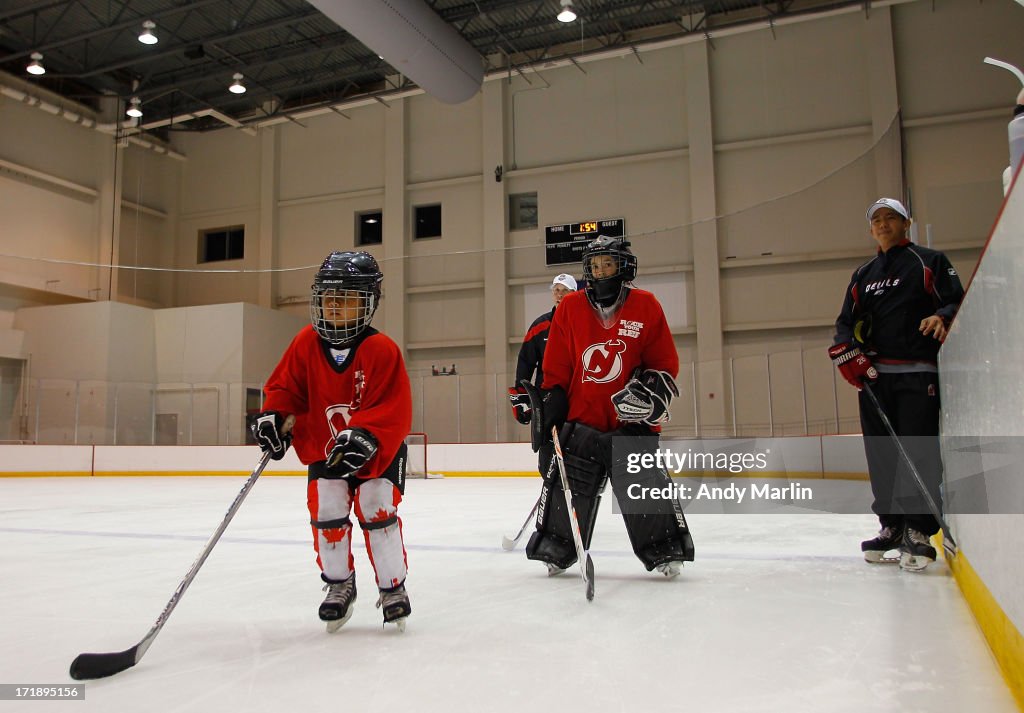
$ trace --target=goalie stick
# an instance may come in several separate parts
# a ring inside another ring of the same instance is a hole
[[[888,417],[870,385],[864,380],[862,386],[875,408],[886,429],[889,433],[906,464],[931,513],[939,524],[943,533],[943,548],[950,558],[956,557],[958,550],[957,545],[946,522],[942,516],[940,510],[925,484],[923,479],[896,433]]]
[[[75,658],[70,667],[70,676],[76,680],[86,680],[112,676],[137,664],[142,658],[157,636],[226,528],[270,460],[270,451],[263,453],[259,462],[232,503],[222,521],[201,552],[184,578],[180,583],[153,626],[141,641],[134,646],[124,651],[107,653],[82,653]]]
[[[577,516],[572,500],[572,494],[569,484],[559,438],[557,426],[552,426],[551,430],[556,460],[570,521],[570,527],[580,567],[580,572],[586,588],[586,597],[589,602],[593,600],[595,587],[593,563],[588,551],[584,549]]]
[[[502,548],[507,551],[514,549],[516,545],[522,537],[531,521],[533,520],[537,512],[540,502],[539,496],[528,516],[514,538],[510,538],[505,534],[502,539]]]

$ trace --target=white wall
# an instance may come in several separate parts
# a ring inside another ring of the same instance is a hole
[[[1020,356],[1024,343],[1018,307],[1024,303],[1024,184],[1019,180],[1007,200],[964,301],[940,353],[943,445],[950,445],[949,437],[966,437],[975,443],[976,461],[1002,466],[986,475],[990,514],[950,514],[949,523],[960,547],[1018,631],[1024,631],[1024,568],[1018,563],[1024,525],[1024,482],[1020,457],[1024,454],[1024,384],[1019,377]],[[944,457],[947,464],[946,480],[954,482],[972,473],[960,472],[948,464],[965,463],[965,459],[947,448]]]
[[[832,389],[824,350],[848,275],[874,248],[861,217],[866,203],[898,188],[903,168],[915,217],[965,275],[970,272],[998,206],[999,177],[1007,156],[1005,126],[1016,87],[1008,73],[981,64],[986,53],[1024,66],[1018,34],[1022,9],[1011,0],[936,4],[922,0],[864,11],[860,8],[715,38],[694,37],[640,54],[536,70],[488,81],[484,93],[461,105],[447,107],[424,95],[353,108],[262,128],[256,137],[233,129],[172,135],[173,146],[185,161],[124,148],[116,177],[112,139],[0,96],[0,157],[48,176],[47,180],[0,172],[1,252],[36,260],[0,258],[0,280],[24,304],[38,304],[54,286],[64,299],[103,299],[112,282],[107,270],[40,262],[41,257],[140,264],[230,272],[116,274],[115,296],[138,305],[168,307],[249,302],[304,318],[312,272],[329,250],[353,248],[356,212],[392,206],[383,245],[371,248],[389,274],[388,309],[380,311],[376,326],[396,333],[413,376],[453,362],[471,381],[422,385],[459,406],[463,439],[520,438],[502,400],[523,328],[533,317],[525,296],[564,268],[543,265],[543,229],[507,232],[504,213],[493,210],[493,193],[538,192],[540,226],[594,217],[623,217],[640,260],[640,277],[665,296],[684,365],[704,358],[697,396],[704,428],[722,433],[766,427],[756,358],[783,351],[772,371],[773,418],[787,432],[805,424],[791,397],[804,392],[811,422],[835,430]],[[229,225],[246,226],[246,259],[208,266],[197,263],[198,231]],[[433,201],[443,204],[443,237],[417,242],[410,238],[412,208]],[[417,402],[419,428],[449,436],[455,420],[451,409]],[[737,424],[731,423],[729,370],[731,359],[744,359],[745,387],[737,387]],[[838,389],[840,430],[856,429],[850,390]],[[123,208],[113,245],[108,207],[115,194],[148,209]],[[802,371],[789,365],[801,351],[807,360]],[[494,183],[495,162],[505,169],[501,186]],[[706,81],[708,104],[693,101]],[[885,132],[899,107],[903,121]]]
[[[31,440],[49,443],[150,443],[152,438],[153,414],[177,414],[177,444],[243,443],[246,387],[259,389],[294,336],[308,320],[242,303],[156,310],[111,301],[19,309],[11,333],[24,334],[23,357],[28,361],[31,380],[28,408]]]
[[[177,209],[181,162],[134,146],[116,147],[113,135],[72,122],[4,95],[0,99],[0,247],[0,287],[14,296],[20,306],[44,304],[109,298],[110,288],[126,274],[123,270],[113,277],[97,264],[146,264],[157,267],[170,265],[172,235],[168,227]],[[103,119],[89,109],[47,92],[41,85],[0,74],[1,84],[79,116],[102,123]],[[151,275],[142,280],[134,279],[124,293],[118,285],[114,296],[151,301],[160,296],[151,284],[159,280]],[[119,227],[119,218],[138,215],[141,210],[147,211],[144,219]],[[122,217],[121,198],[133,205]],[[128,243],[121,254],[121,240]]]

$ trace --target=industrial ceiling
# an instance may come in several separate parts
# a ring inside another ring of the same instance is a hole
[[[394,50],[373,48],[319,9],[331,0],[0,0],[0,70],[91,109],[108,121],[124,119],[123,111],[135,104],[141,114],[134,125],[162,136],[173,130],[197,131],[232,126],[250,126],[368,97],[382,98],[417,87],[408,74],[395,68]],[[825,12],[852,5],[870,11],[870,2],[795,0],[787,2],[754,2],[739,0],[403,0],[436,15],[476,52],[485,72],[517,73],[537,64],[560,60],[574,61],[591,54],[625,47],[640,51],[646,43],[695,34],[711,37],[724,28],[753,23],[769,26],[798,14]],[[568,23],[556,18],[568,5],[576,17]],[[25,69],[35,61],[46,69],[44,74],[28,74]],[[396,5],[396,0],[356,0],[365,4]],[[145,45],[139,38],[148,31],[158,42]],[[232,83],[245,86],[244,94],[228,91]]]

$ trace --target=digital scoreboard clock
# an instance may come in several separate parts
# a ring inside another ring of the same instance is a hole
[[[582,259],[582,253],[587,244],[600,235],[608,237],[625,237],[624,219],[586,220],[569,224],[545,226],[545,265],[550,266],[575,263],[579,264]]]

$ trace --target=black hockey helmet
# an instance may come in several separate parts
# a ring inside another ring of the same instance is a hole
[[[319,335],[333,346],[342,347],[349,345],[369,326],[380,300],[383,275],[374,257],[367,252],[342,252],[334,251],[326,257],[315,276],[312,287],[311,308],[311,323]]]
[[[583,275],[586,282],[585,290],[592,304],[604,308],[612,306],[622,295],[624,285],[633,281],[637,273],[637,258],[629,249],[630,243],[625,238],[600,236],[587,245],[583,253]]]

